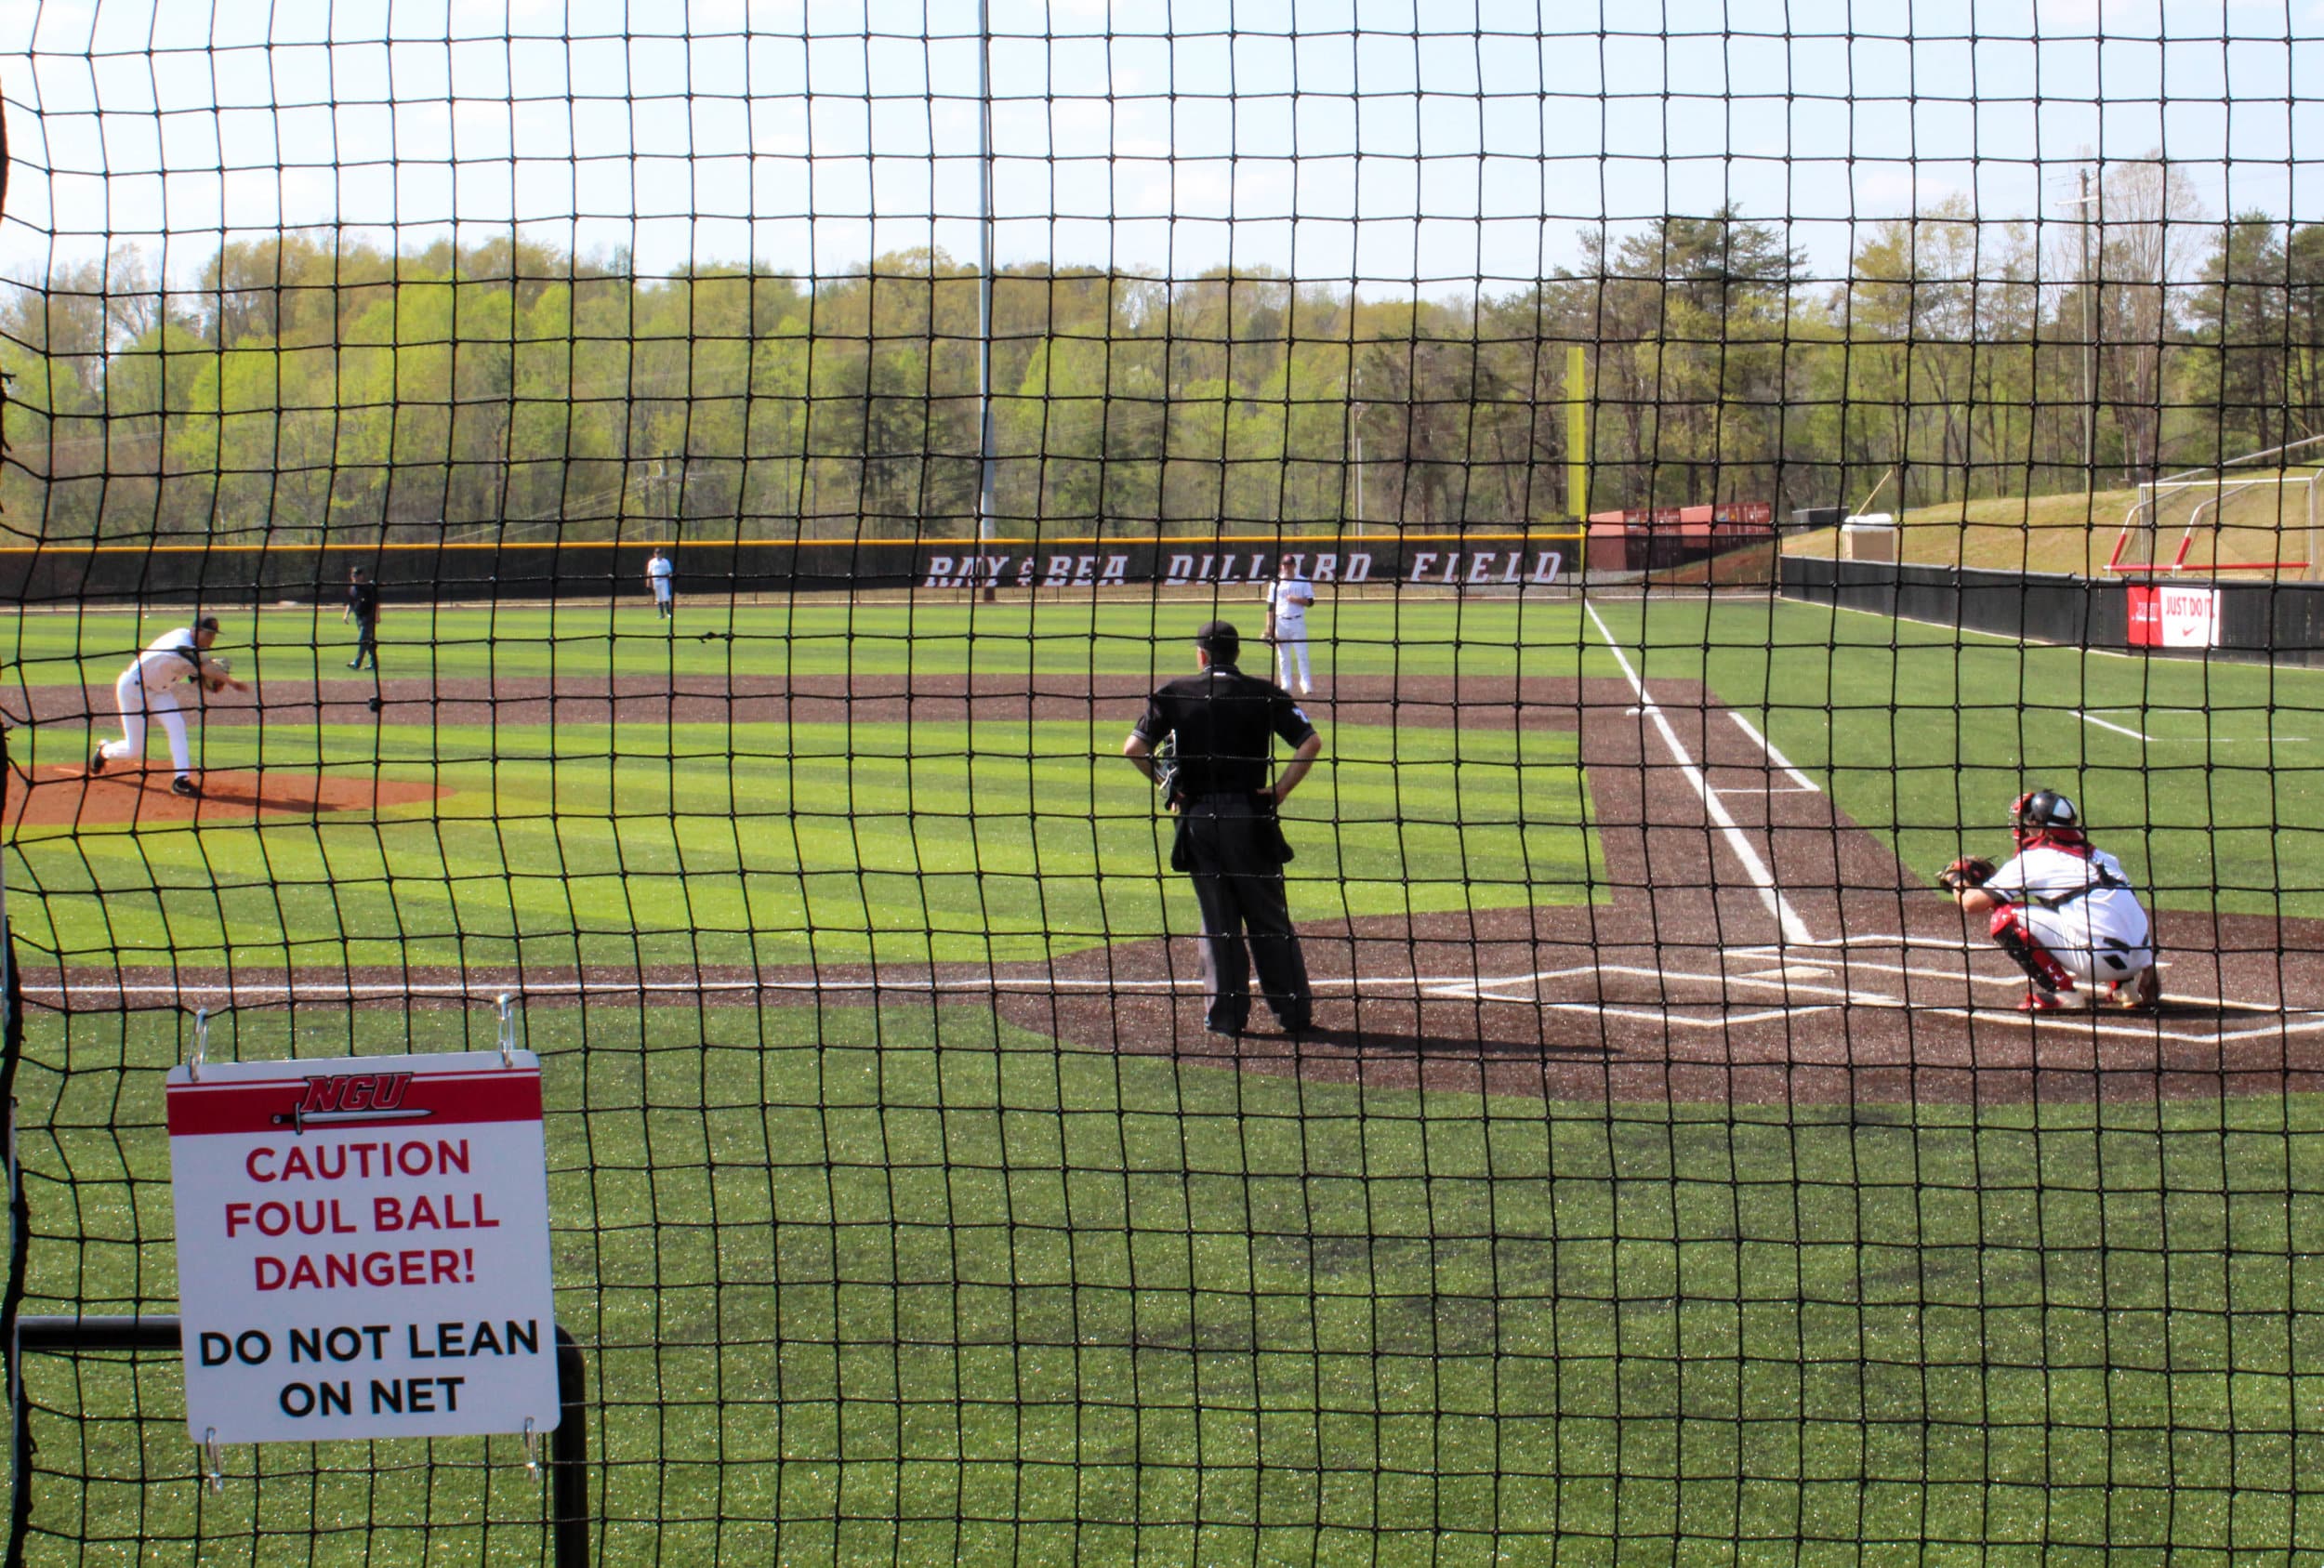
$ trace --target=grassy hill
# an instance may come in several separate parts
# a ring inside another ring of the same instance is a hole
[[[2133,488],[2087,493],[1956,502],[1909,509],[1901,518],[1900,559],[1909,563],[2084,574],[2101,573],[2139,496]],[[2189,571],[2204,571],[2216,563],[2304,562],[2310,559],[2306,486],[2294,482],[2219,493],[2198,489],[2167,493],[2155,520],[2151,556],[2140,550],[2136,535],[2123,558],[2127,562],[2151,559],[2166,565],[2176,556],[2188,521],[2199,505],[2212,501],[2185,559]],[[1786,553],[1829,558],[1838,555],[1838,531],[1821,530],[1787,538]],[[2285,577],[2303,576],[2302,567],[2282,570]],[[2324,512],[2324,484],[2317,485],[2317,506]]]

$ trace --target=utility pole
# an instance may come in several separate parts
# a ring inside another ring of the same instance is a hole
[[[1359,538],[1365,534],[1365,511],[1363,480],[1364,464],[1361,422],[1365,410],[1360,392],[1360,364],[1351,350],[1351,427],[1353,433],[1353,474],[1356,534]]]

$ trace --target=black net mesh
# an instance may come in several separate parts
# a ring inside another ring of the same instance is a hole
[[[2304,4],[1544,7],[192,7],[33,0],[0,16],[8,175],[0,223],[0,706],[7,711],[5,879],[24,1012],[5,1056],[20,1164],[8,1316],[165,1317],[178,1303],[163,1075],[195,1048],[243,1061],[490,1048],[503,993],[545,1066],[558,1314],[587,1357],[588,1549],[596,1561],[2291,1562],[2320,1548],[2314,1505],[2323,861],[2323,226],[2312,166],[2318,16]],[[558,1555],[520,1436],[228,1446],[206,1485],[174,1351],[23,1350],[13,1556],[31,1561],[500,1563]],[[205,693],[139,652],[208,615],[233,683]],[[2013,843],[2010,803],[2036,787],[2072,797],[2088,833]],[[1948,898],[1939,873],[1969,854],[2003,863],[1988,888]]]

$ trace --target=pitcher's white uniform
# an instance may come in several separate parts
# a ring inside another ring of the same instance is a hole
[[[1987,893],[2006,896],[2027,929],[2080,983],[2126,980],[2156,963],[2150,919],[2116,856],[2089,846],[2068,849],[2044,843],[2028,848],[1999,868],[1983,888]]]
[[[1268,583],[1263,593],[1270,611],[1278,668],[1278,684],[1287,690],[1292,689],[1295,656],[1297,666],[1297,691],[1303,694],[1313,692],[1312,675],[1305,621],[1307,608],[1314,596],[1314,586],[1298,573],[1286,572]]]
[[[193,627],[178,627],[157,638],[116,679],[116,695],[124,731],[123,738],[101,745],[99,755],[106,760],[143,760],[146,746],[148,715],[159,719],[167,734],[176,772],[182,777],[191,772],[191,748],[186,722],[173,687],[198,675],[201,656]]]

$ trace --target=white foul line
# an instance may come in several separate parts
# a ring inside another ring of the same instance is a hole
[[[2075,708],[2074,713],[2086,723],[2146,743],[2151,743],[2151,737],[2134,730],[2097,718],[2093,714]]]
[[[1762,901],[1777,921],[1787,942],[1812,943],[1816,939],[1778,889],[1771,871],[1757,854],[1680,740],[1658,705],[1652,702],[1643,682],[1593,605],[1584,600],[1587,611],[1637,695],[1642,714],[1652,718],[1684,775],[1760,892]]]
[[[1820,788],[1773,745],[1771,741],[1738,710],[1728,709],[1730,717],[1764,752],[1769,758],[1800,786],[1807,791],[1821,794]]]

